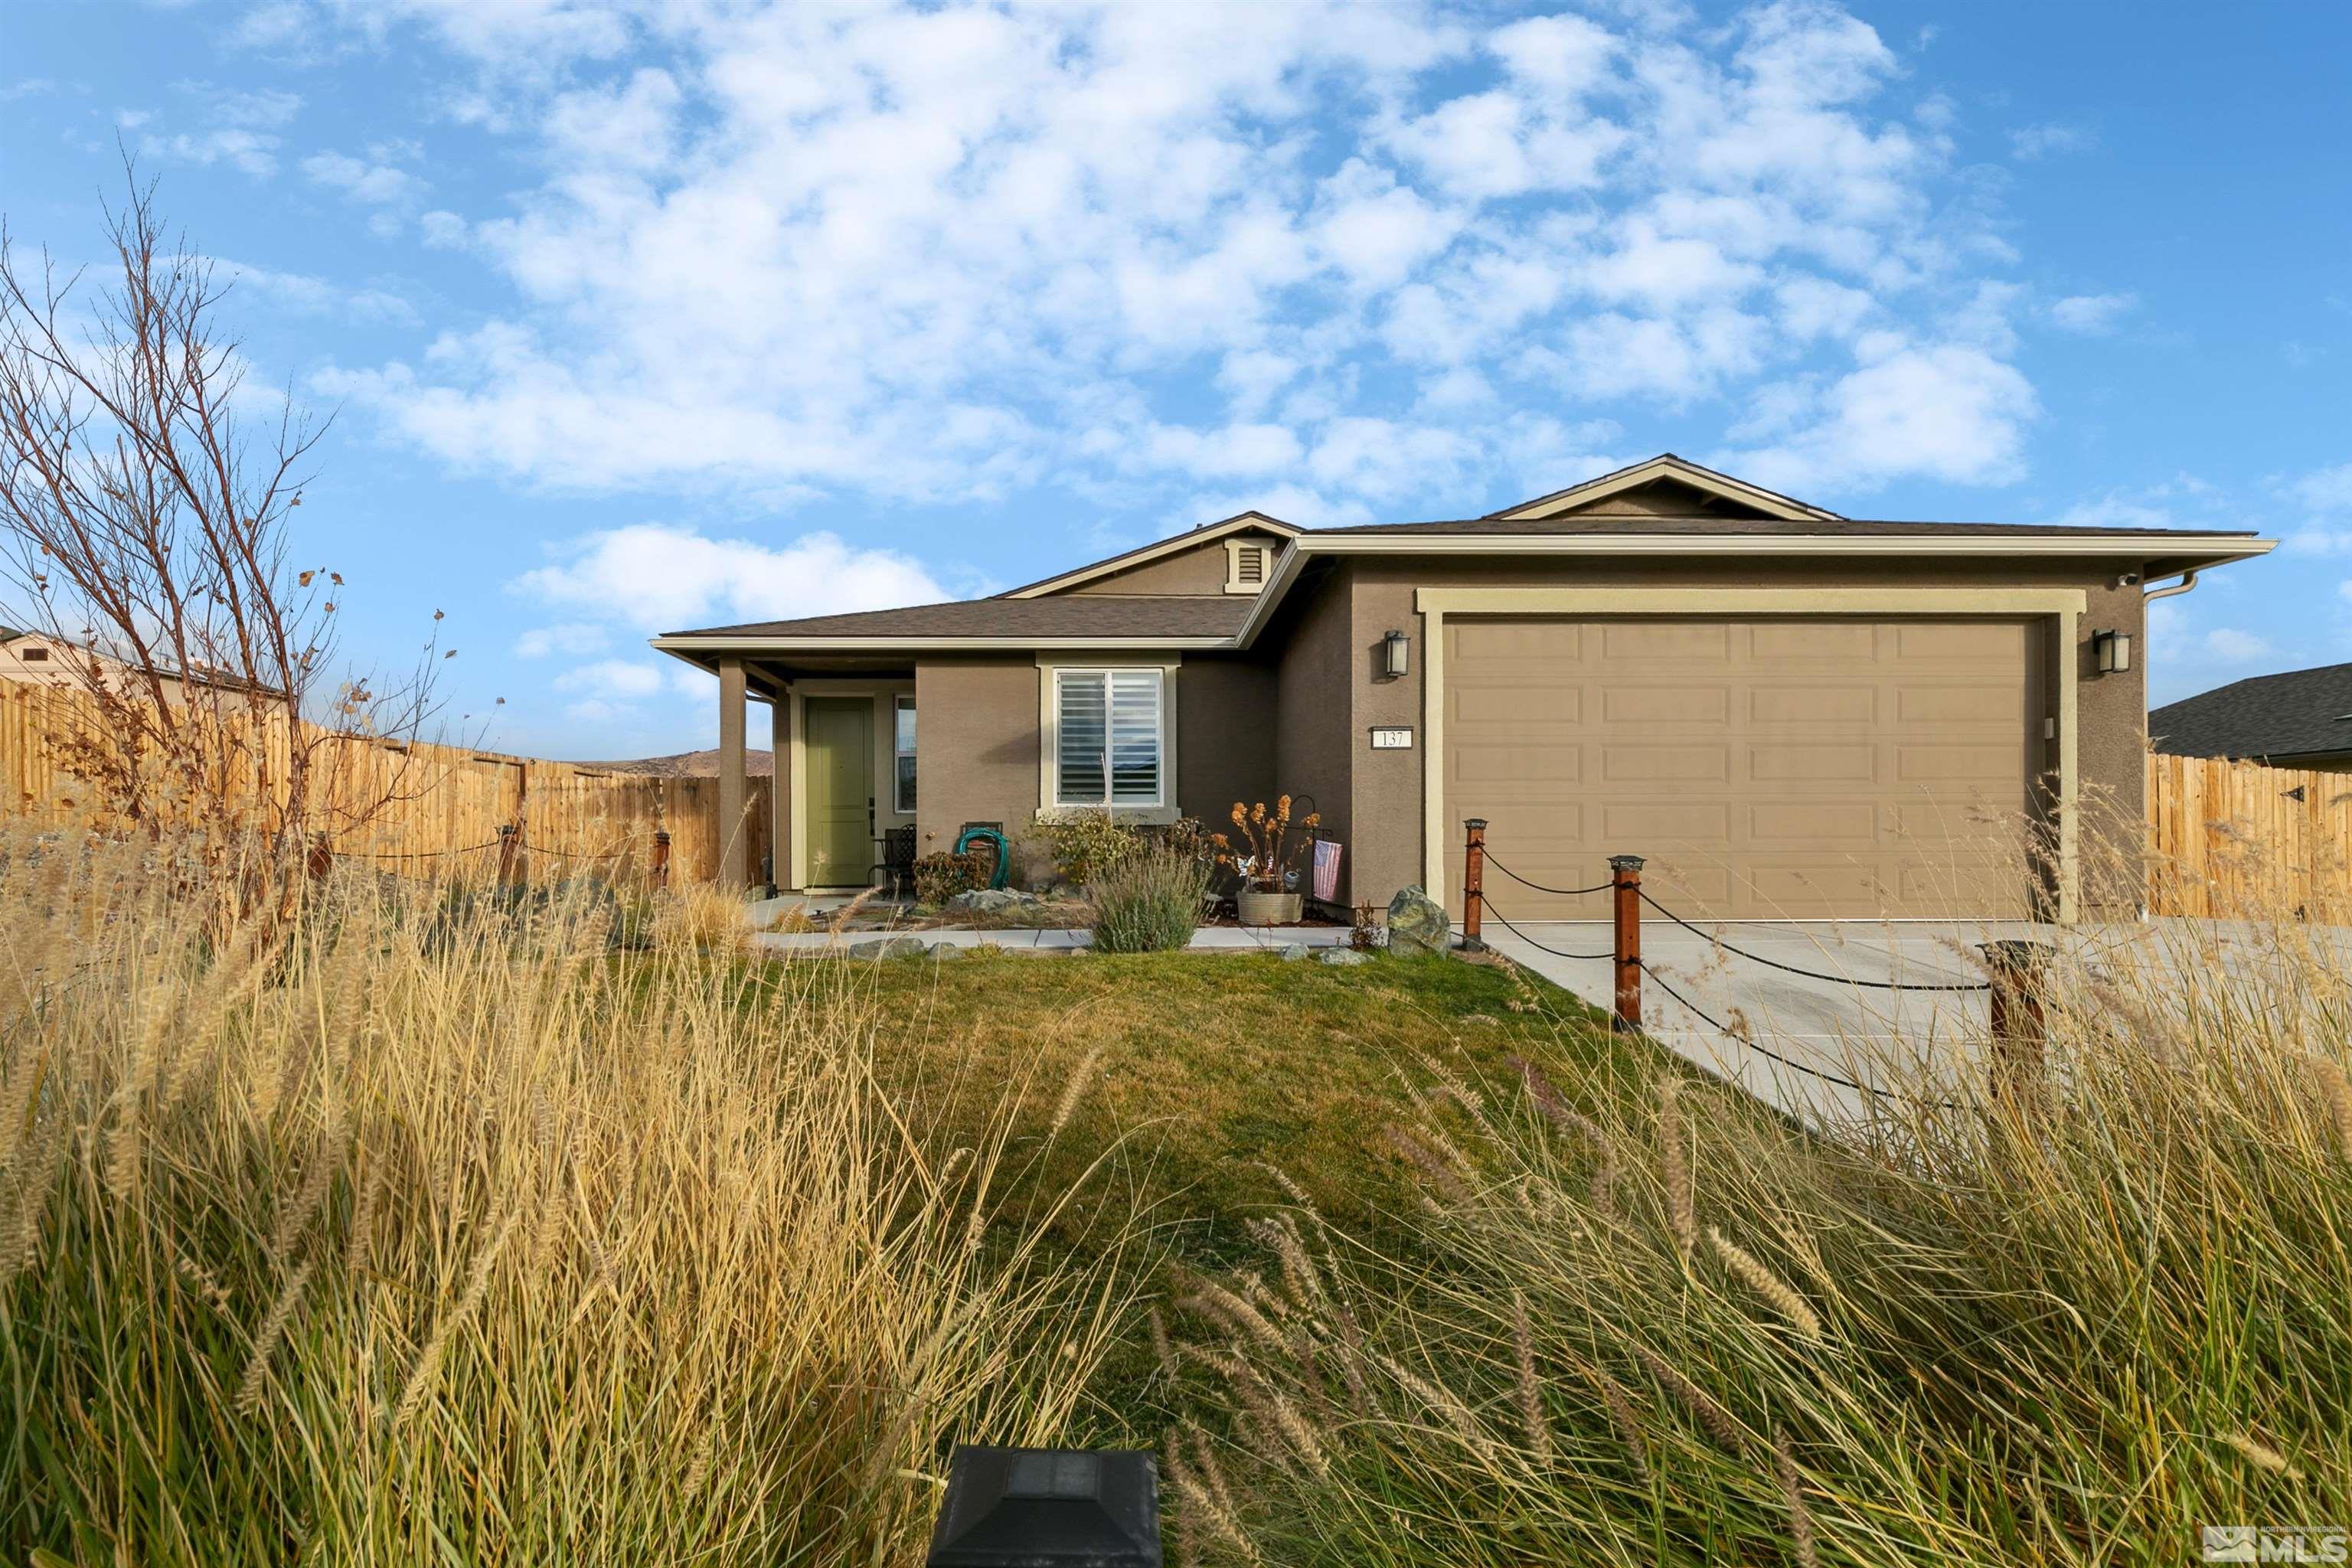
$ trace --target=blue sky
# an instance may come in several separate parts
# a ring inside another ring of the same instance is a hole
[[[586,759],[709,744],[711,683],[644,649],[652,631],[983,593],[1252,505],[1304,524],[1473,515],[1668,448],[1857,516],[2258,528],[2287,542],[2160,607],[2148,662],[2158,702],[2248,674],[2352,658],[2352,184],[2341,98],[2352,6],[2109,4],[1591,5],[1581,8],[1260,5],[817,10],[714,0],[8,0],[0,10],[0,199],[16,242],[92,258],[121,140],[203,250],[240,275],[227,306],[258,376],[341,416],[302,510],[299,553],[344,573],[347,650],[400,666],[445,609],[452,714],[491,715],[490,745]]]

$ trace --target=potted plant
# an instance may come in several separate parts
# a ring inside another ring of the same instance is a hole
[[[1244,924],[1290,924],[1299,920],[1304,898],[1297,890],[1303,860],[1312,842],[1311,830],[1319,825],[1319,814],[1310,813],[1293,824],[1290,795],[1283,795],[1270,809],[1263,801],[1249,806],[1236,801],[1230,816],[1243,841],[1238,847],[1225,833],[1211,836],[1218,864],[1231,868],[1242,880],[1236,901],[1238,920]],[[1290,834],[1294,826],[1301,830],[1295,838]]]

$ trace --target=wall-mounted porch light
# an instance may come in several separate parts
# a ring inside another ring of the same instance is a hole
[[[2129,633],[2109,630],[2094,632],[2093,645],[2099,674],[2127,673],[2131,669],[2132,638]]]
[[[1410,645],[1408,636],[1402,630],[1391,629],[1384,635],[1382,650],[1383,672],[1389,679],[1402,678],[1410,672]]]

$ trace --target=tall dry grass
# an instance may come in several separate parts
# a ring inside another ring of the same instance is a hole
[[[2068,935],[2051,985],[2048,1071],[2012,1097],[1991,1093],[1982,1036],[1916,1049],[1870,1118],[1822,1136],[1663,1056],[1649,1073],[1564,1045],[1508,1084],[1431,1083],[1400,1141],[1426,1173],[1415,1247],[1383,1253],[1298,1213],[1267,1277],[1193,1297],[1172,1357],[1196,1420],[1171,1438],[1166,1463],[1197,1561],[1297,1564],[1757,1563],[2125,1563],[2196,1561],[2202,1524],[2352,1524],[2352,936],[2282,920],[2098,927]]]
[[[847,965],[782,967],[761,987],[705,947],[719,922],[697,907],[655,921],[652,952],[613,952],[614,904],[585,889],[459,894],[343,876],[266,921],[221,921],[211,888],[174,886],[163,851],[22,837],[0,851],[0,1551],[136,1564],[418,1562],[877,1564],[916,1560],[950,1441],[1049,1442],[1104,1352],[1117,1310],[1102,1274],[1065,1275],[1037,1260],[1038,1229],[992,1224],[991,1195],[1008,1172],[1005,1119],[973,1147],[931,1152],[868,1073],[872,1015]]]

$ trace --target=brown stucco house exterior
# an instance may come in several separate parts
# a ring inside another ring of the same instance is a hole
[[[2076,914],[2076,842],[2093,809],[2137,820],[2147,744],[2140,645],[2150,585],[2271,549],[2250,533],[1853,520],[1666,455],[1474,520],[1307,530],[1252,511],[982,600],[669,633],[653,645],[720,678],[722,780],[740,815],[745,698],[770,704],[776,756],[774,880],[799,889],[866,885],[882,832],[912,825],[925,848],[948,847],[967,823],[997,823],[1016,836],[1045,813],[1104,805],[1143,822],[1222,821],[1234,801],[1304,796],[1344,848],[1339,902],[1384,902],[1414,883],[1460,903],[1462,821],[1485,817],[1494,857],[1530,882],[1570,889],[1606,880],[1608,855],[1641,853],[1685,906],[1731,919]],[[1515,920],[1597,917],[1599,899],[1554,897],[1512,883],[1496,904]],[[2032,823],[2061,853],[2036,868],[2016,848],[2015,824]]]

